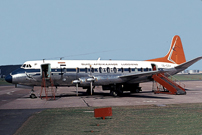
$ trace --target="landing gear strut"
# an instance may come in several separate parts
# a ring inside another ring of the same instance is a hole
[[[89,95],[94,94],[94,91],[95,85],[92,89],[92,94],[91,92],[91,88],[89,88],[91,87],[87,88],[86,93]]]
[[[112,87],[110,91],[110,95],[114,96],[115,97],[120,96],[124,93],[123,92],[120,85],[116,85]]]
[[[34,94],[34,90],[32,89],[30,94],[30,98],[35,99],[33,98],[37,98],[38,97]]]

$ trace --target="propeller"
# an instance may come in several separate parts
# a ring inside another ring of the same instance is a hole
[[[78,95],[78,85],[83,82],[88,82],[89,83],[90,81],[90,93],[92,96],[93,90],[93,83],[96,79],[92,74],[93,70],[92,72],[93,69],[90,64],[90,72],[88,76],[90,77],[86,79],[82,78],[84,79],[80,78],[77,79],[79,80],[73,80],[72,83],[76,85],[77,97]]]
[[[90,82],[90,93],[92,96],[93,87],[93,83],[95,80],[95,78],[92,74],[92,66],[90,64],[90,73],[89,77],[91,77],[87,79],[87,82]]]
[[[73,84],[76,84],[76,94],[78,97],[78,84],[82,81],[80,79],[72,81]]]

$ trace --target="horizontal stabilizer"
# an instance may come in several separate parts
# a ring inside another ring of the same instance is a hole
[[[177,69],[178,72],[180,72],[186,69],[193,64],[202,59],[202,55],[201,57],[198,57],[189,61],[179,65],[180,66],[176,66],[175,69]]]

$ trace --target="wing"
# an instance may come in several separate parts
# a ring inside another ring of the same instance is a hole
[[[123,79],[125,81],[129,81],[134,79],[143,78],[146,80],[151,79],[151,78],[154,74],[163,73],[168,73],[172,75],[173,75],[184,70],[201,59],[202,59],[202,55],[201,57],[198,57],[189,61],[179,65],[180,66],[176,66],[175,68],[166,69],[163,71],[156,71],[140,72],[132,74],[130,74],[119,76],[119,78]]]
[[[155,74],[161,73],[165,73],[165,71],[149,71],[147,72],[140,72],[132,74],[125,75],[119,76],[119,78],[124,79],[126,81],[128,81],[139,78],[150,78]]]

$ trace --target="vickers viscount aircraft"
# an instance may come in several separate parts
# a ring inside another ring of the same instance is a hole
[[[16,87],[25,87],[29,88],[33,90],[34,86],[41,86],[43,77],[52,79],[53,84],[56,88],[62,86],[74,86],[81,87],[88,90],[86,92],[92,94],[95,86],[102,86],[103,90],[110,90],[111,95],[117,96],[125,91],[137,92],[142,91],[138,84],[144,82],[153,81],[152,76],[159,73],[165,72],[173,75],[184,70],[202,58],[201,56],[186,62],[183,48],[180,37],[177,35],[173,37],[169,51],[164,57],[142,61],[133,61],[103,60],[97,59],[99,60],[51,60],[29,61],[25,62],[20,68],[14,71],[4,79],[8,82],[15,84]],[[51,86],[51,83],[47,83],[47,85]]]

